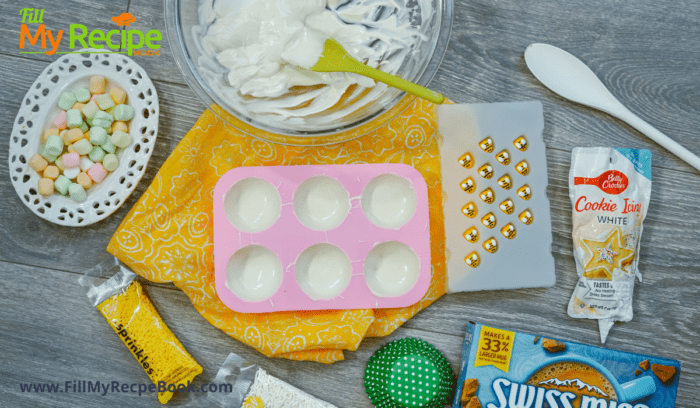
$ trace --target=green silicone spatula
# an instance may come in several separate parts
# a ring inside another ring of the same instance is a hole
[[[317,63],[309,69],[319,72],[349,72],[354,73],[368,77],[432,102],[440,105],[444,100],[444,96],[441,94],[395,76],[370,67],[363,64],[351,57],[343,47],[335,40],[331,38],[325,41],[323,53]]]

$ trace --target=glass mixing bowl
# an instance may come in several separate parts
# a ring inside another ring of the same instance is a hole
[[[410,105],[412,99],[404,98],[405,92],[389,87],[375,100],[340,118],[330,121],[323,117],[323,113],[304,118],[302,122],[290,123],[283,121],[273,121],[260,114],[247,114],[235,108],[222,97],[221,88],[226,85],[223,77],[213,81],[210,75],[203,75],[199,62],[203,49],[198,43],[199,39],[193,32],[193,28],[200,25],[198,10],[201,0],[165,0],[165,17],[167,33],[174,58],[188,85],[208,107],[215,114],[229,125],[251,136],[278,143],[305,145],[321,145],[335,143],[361,136],[385,124],[394,118]],[[397,71],[398,76],[423,86],[428,84],[438,69],[447,47],[451,31],[453,12],[452,0],[406,0],[411,7],[419,7],[422,3],[431,4],[433,11],[423,22],[418,18],[411,21],[412,28],[421,32],[427,39],[419,42]]]

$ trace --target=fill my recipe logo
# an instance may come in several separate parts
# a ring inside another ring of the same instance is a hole
[[[19,44],[20,54],[37,54],[44,53],[48,55],[58,54],[77,53],[76,49],[87,48],[102,50],[97,52],[107,53],[126,54],[130,56],[139,55],[153,56],[160,55],[159,51],[161,47],[162,34],[157,30],[144,31],[126,28],[136,20],[132,14],[126,13],[112,17],[112,21],[118,26],[107,31],[97,29],[90,31],[82,24],[70,24],[68,28],[68,36],[64,36],[65,29],[54,32],[47,28],[43,22],[45,9],[24,8],[19,10],[21,21]],[[71,51],[58,51],[59,46],[65,38]]]

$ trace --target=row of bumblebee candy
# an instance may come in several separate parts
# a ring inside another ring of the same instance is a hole
[[[477,168],[477,173],[486,180],[494,178],[494,168],[489,161]],[[492,188],[488,187],[479,193],[479,198],[486,204],[493,204],[496,200],[496,193]],[[471,194],[477,192],[477,182],[471,176],[463,180],[460,186],[466,193]],[[511,153],[505,148],[495,154],[496,162],[507,167],[511,162]],[[490,229],[497,227],[497,217],[493,212],[489,212],[480,219],[482,225]],[[515,203],[511,198],[507,198],[498,205],[499,210],[510,216],[515,210]],[[459,164],[466,169],[474,168],[475,162],[474,157],[470,152],[466,152],[458,160]],[[472,201],[462,207],[462,213],[469,218],[476,218],[478,214],[476,202]],[[522,176],[527,176],[530,171],[529,163],[524,158],[513,166],[515,171]],[[498,186],[507,191],[513,187],[513,178],[507,173],[497,179]],[[488,253],[495,253],[498,249],[498,240],[494,237],[490,237],[483,242],[482,246]],[[463,236],[468,242],[475,243],[479,241],[479,230],[473,226],[464,232]],[[516,229],[514,223],[508,223],[500,229],[502,235],[508,239],[513,239],[516,235]],[[480,148],[487,153],[492,153],[495,149],[495,143],[491,137],[487,137],[479,143]],[[517,196],[526,201],[532,197],[532,191],[527,183],[516,190]],[[518,214],[518,218],[524,225],[530,225],[533,221],[533,214],[528,208]],[[465,257],[465,263],[472,267],[477,267],[480,263],[479,253],[474,251]],[[524,152],[528,147],[528,140],[522,135],[513,141],[513,146],[517,149]]]

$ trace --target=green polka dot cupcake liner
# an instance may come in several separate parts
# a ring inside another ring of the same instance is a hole
[[[443,407],[450,399],[454,387],[455,376],[449,363],[442,353],[429,343],[419,339],[411,338],[404,338],[387,344],[375,353],[370,359],[367,365],[364,378],[366,391],[374,406],[381,408],[422,407],[429,408]]]

